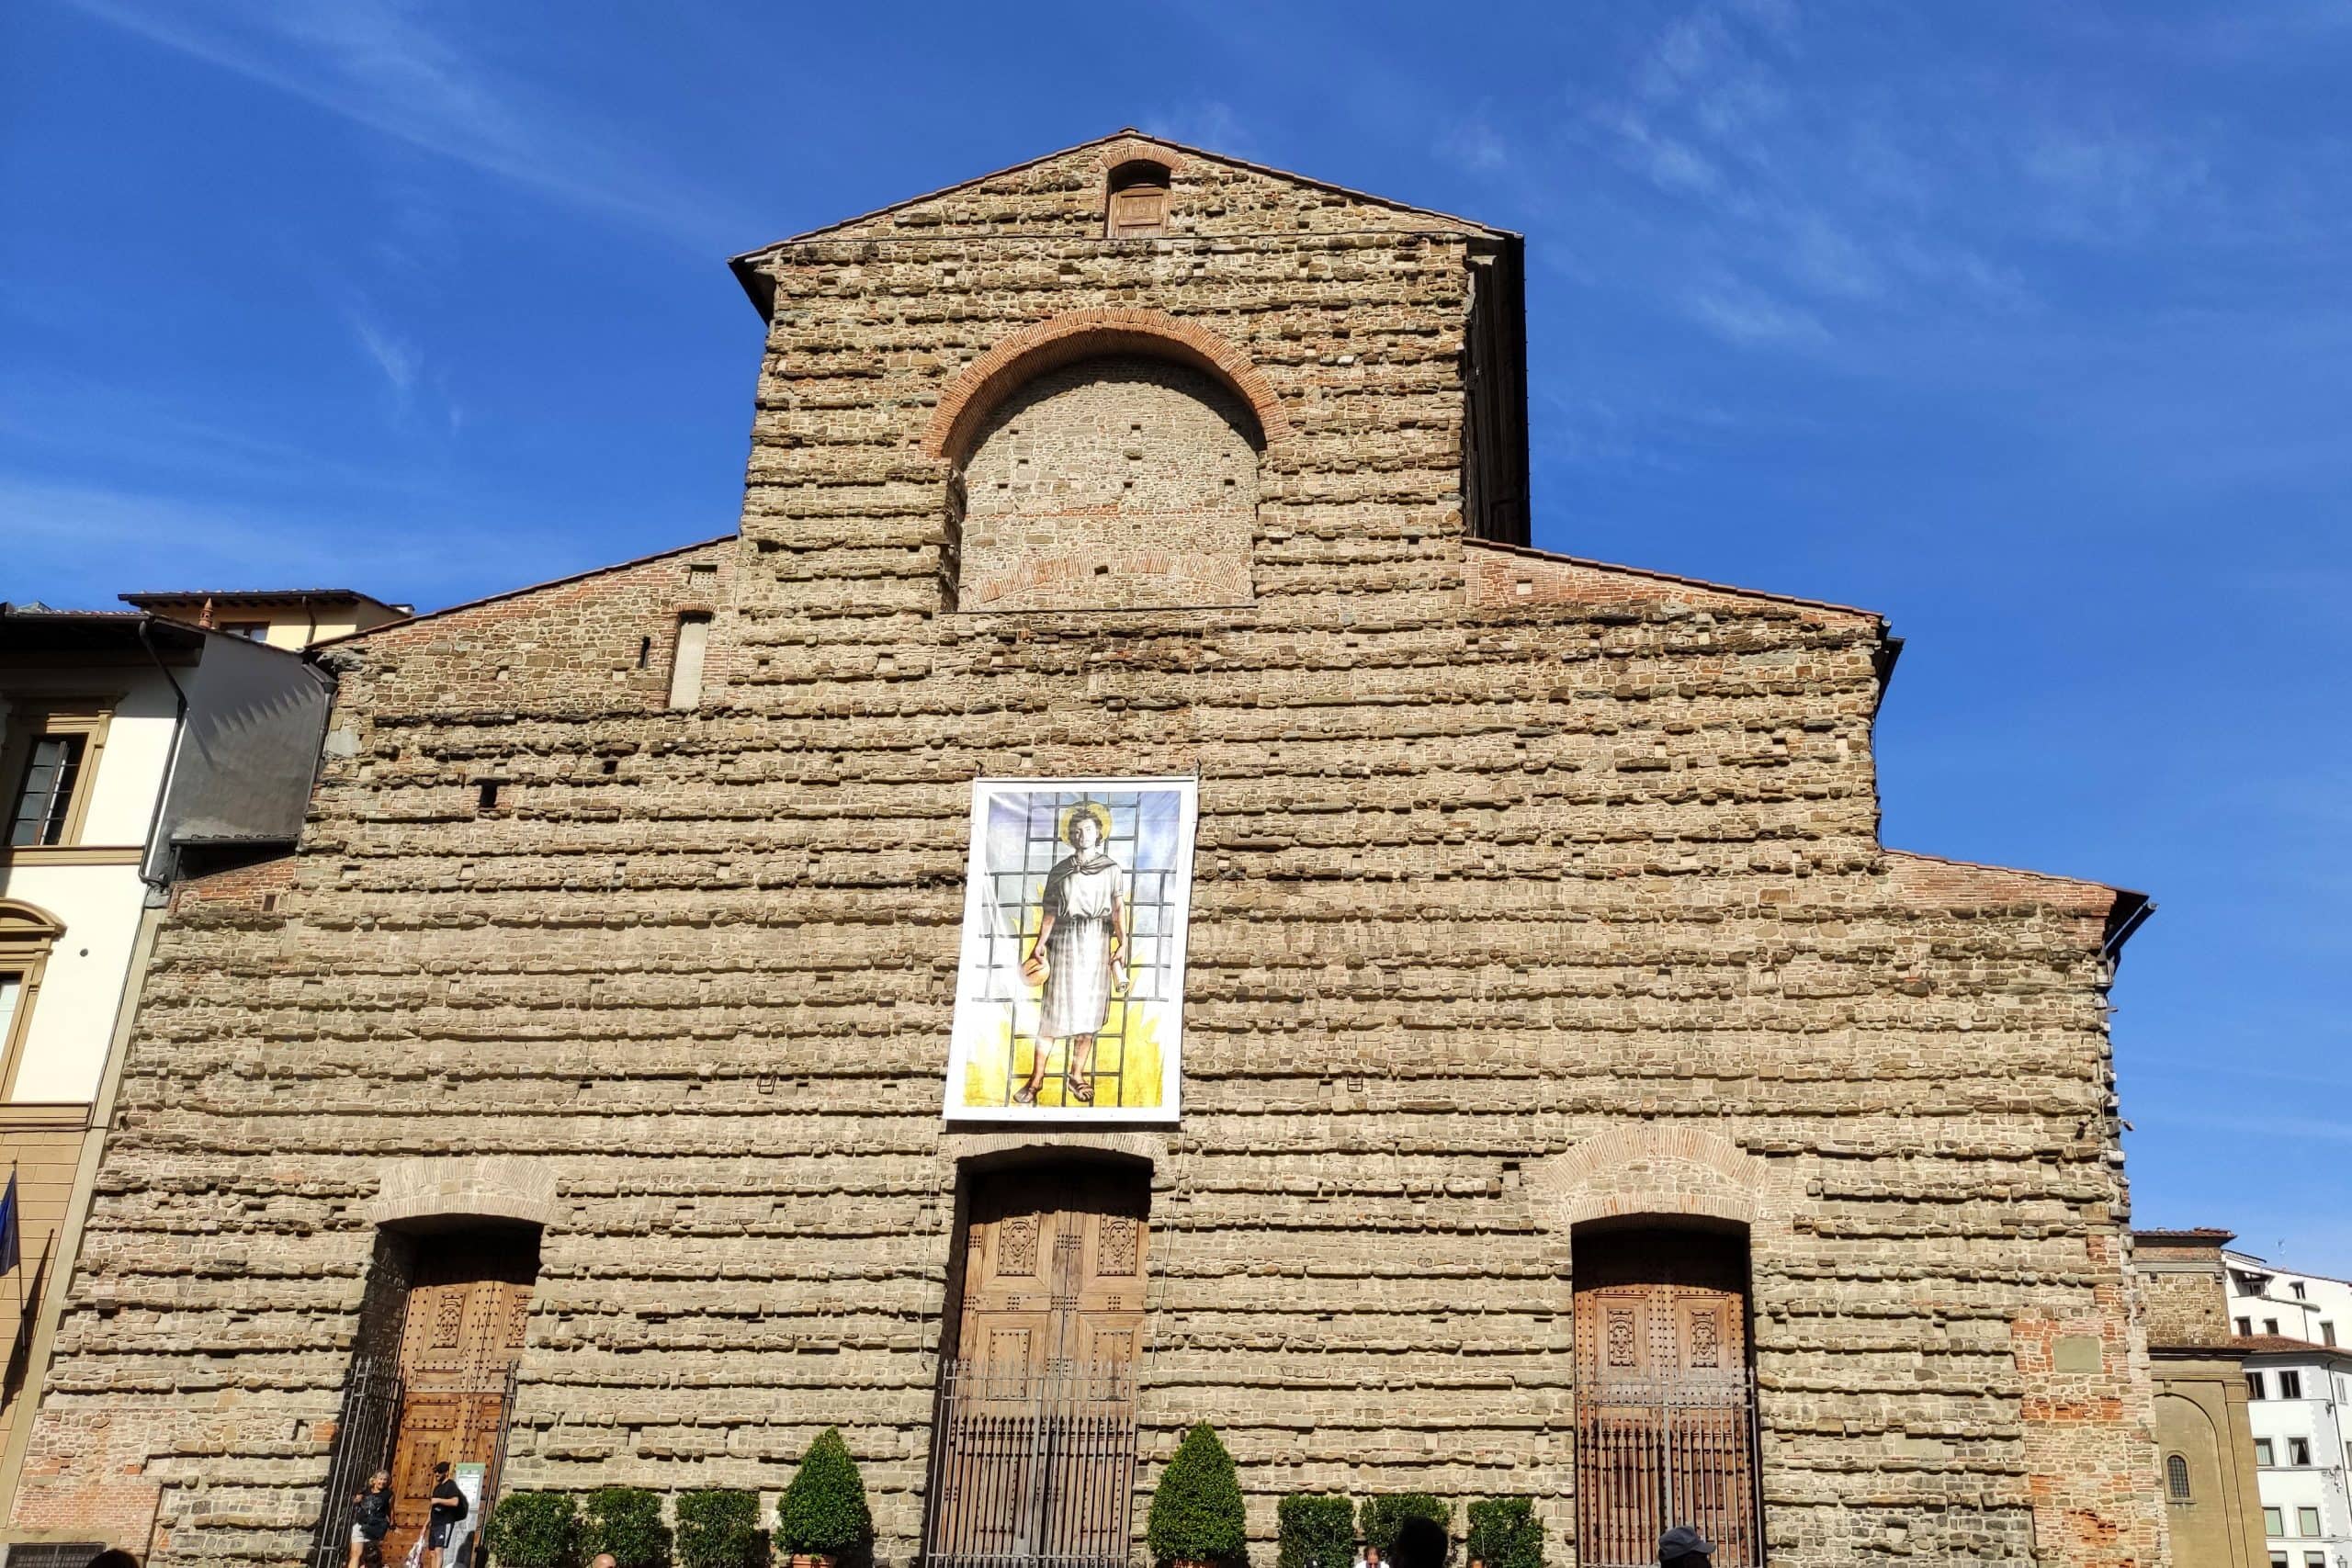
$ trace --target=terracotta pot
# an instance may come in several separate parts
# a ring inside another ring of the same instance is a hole
[[[832,1554],[804,1554],[795,1553],[789,1557],[789,1568],[836,1568],[836,1557]]]

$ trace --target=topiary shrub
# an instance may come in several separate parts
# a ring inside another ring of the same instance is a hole
[[[1344,1495],[1295,1494],[1283,1497],[1278,1504],[1278,1568],[1351,1568],[1354,1539],[1354,1508]]]
[[[1480,1561],[1486,1568],[1544,1568],[1544,1531],[1542,1520],[1535,1515],[1532,1498],[1507,1497],[1471,1502],[1466,1510],[1467,1536],[1465,1556]]]
[[[500,1568],[572,1568],[579,1560],[579,1524],[574,1498],[568,1493],[515,1490],[499,1498],[488,1520],[485,1535],[492,1557]]]
[[[676,1502],[675,1559],[679,1568],[763,1568],[768,1558],[766,1537],[758,1525],[758,1494],[741,1490],[711,1489],[680,1493]]]
[[[1159,1482],[1149,1507],[1147,1540],[1155,1561],[1230,1562],[1241,1560],[1246,1549],[1244,1512],[1233,1461],[1208,1423],[1199,1423],[1188,1431]]]
[[[829,1427],[812,1443],[779,1503],[774,1538],[779,1549],[792,1555],[857,1556],[871,1537],[872,1525],[865,1493],[856,1466],[836,1429]]]
[[[1359,1510],[1359,1520],[1366,1547],[1377,1548],[1385,1560],[1392,1555],[1397,1529],[1408,1518],[1419,1517],[1432,1520],[1451,1536],[1451,1507],[1446,1502],[1428,1494],[1409,1493],[1366,1498]]]
[[[588,1495],[580,1529],[580,1546],[585,1555],[610,1552],[620,1568],[664,1568],[670,1557],[672,1532],[662,1519],[662,1495],[647,1488],[605,1487]]]

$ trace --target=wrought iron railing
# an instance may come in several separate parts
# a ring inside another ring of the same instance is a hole
[[[318,1530],[309,1560],[313,1568],[342,1568],[348,1559],[348,1545],[356,1513],[356,1496],[375,1470],[389,1468],[401,1404],[401,1381],[397,1361],[363,1356],[354,1358],[345,1388],[332,1449]]]
[[[1126,1362],[1006,1365],[954,1359],[941,1365],[927,1499],[924,1568],[1125,1568],[1131,1559],[1132,1513],[1137,1451],[1135,1365]]]
[[[1763,1560],[1758,1495],[1758,1441],[1752,1379],[1736,1373],[1694,1376],[1687,1373],[1673,1377],[1597,1381],[1577,1390],[1577,1562],[1585,1568],[1638,1568],[1656,1563],[1659,1536],[1674,1525],[1690,1525],[1716,1546],[1716,1568],[1756,1568]]]

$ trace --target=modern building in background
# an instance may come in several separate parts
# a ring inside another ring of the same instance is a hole
[[[2289,1269],[2247,1253],[2224,1252],[2228,1291],[2227,1309],[2243,1360],[2270,1562],[2287,1568],[2352,1568],[2352,1449],[2347,1449],[2346,1406],[2352,1400],[2352,1282]]]
[[[389,604],[352,589],[270,590],[200,590],[124,593],[121,600],[141,611],[292,651],[407,617],[413,606]]]
[[[58,1309],[80,1243],[128,1031],[169,887],[182,874],[221,871],[285,852],[300,832],[318,759],[332,683],[295,652],[140,611],[82,613],[0,604],[0,807],[6,813],[0,861],[0,1175],[16,1182],[21,1258],[0,1282],[0,1335],[9,1348],[0,1396],[0,1509],[14,1494],[23,1458],[28,1410],[50,1359]]]
[[[2173,1568],[2263,1568],[2269,1559],[2242,1347],[2233,1335],[2222,1249],[2233,1236],[2224,1229],[2136,1231],[2134,1262],[2143,1288],[2145,1325],[2154,1381],[2154,1414],[2161,1471],[2155,1480],[2165,1500]]]

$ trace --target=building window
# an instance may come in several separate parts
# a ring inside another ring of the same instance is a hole
[[[2266,1535],[2272,1537],[2283,1537],[2285,1533],[2282,1508],[2275,1506],[2265,1506],[2262,1511]],[[2284,1563],[2285,1559],[2283,1553],[2276,1555],[2275,1561]]]
[[[2265,1374],[2259,1371],[2249,1371],[2245,1374],[2248,1398],[2252,1401],[2261,1401],[2267,1397]]]
[[[2290,1561],[2287,1553],[2283,1551],[2271,1551],[2268,1556],[2270,1568],[2290,1568]]]
[[[2307,1466],[2312,1462],[2310,1446],[2307,1439],[2301,1438],[2290,1438],[2289,1441],[2290,1464],[2300,1466]]]
[[[2326,1560],[2324,1552],[2317,1551],[2305,1551],[2304,1558],[2306,1568],[2326,1568]]]
[[[2280,1333],[2279,1321],[2274,1318],[2266,1318],[2263,1322],[2263,1333],[2269,1336],[2276,1336]]]
[[[2291,1281],[2290,1286],[2292,1296],[2298,1301],[2307,1299],[2307,1291],[2305,1283],[2301,1281]]]
[[[709,615],[689,613],[679,617],[668,706],[673,709],[689,709],[697,706],[701,700],[706,651],[711,618]]]
[[[11,784],[8,849],[17,850],[70,847],[80,843],[111,713],[101,704],[19,703],[10,716],[8,745],[0,755],[0,777]]]
[[[2320,1514],[2316,1507],[2301,1506],[2297,1509],[2298,1534],[2307,1538],[2318,1537],[2321,1533]]]
[[[266,622],[225,622],[219,625],[215,629],[226,635],[255,641],[266,641],[270,625]]]
[[[2183,1455],[2175,1452],[2165,1459],[2166,1483],[2169,1499],[2176,1503],[2187,1503],[2191,1500],[2190,1479],[2188,1462]]]
[[[2301,1395],[2300,1371],[2281,1371],[2278,1374],[2278,1397],[2282,1399],[2300,1399]]]
[[[1114,169],[1109,177],[1106,233],[1110,238],[1135,238],[1158,236],[1163,232],[1169,207],[1170,170],[1164,165],[1146,160],[1126,163]]]
[[[0,1099],[12,1096],[49,953],[55,940],[63,932],[63,925],[44,911],[21,902],[0,900]]]
[[[76,734],[41,734],[32,739],[17,796],[9,842],[11,847],[52,846],[66,842],[75,797],[85,769],[87,737]]]
[[[2336,1345],[2335,1328],[2332,1321],[2321,1320],[2316,1324],[2321,1344],[2332,1347]]]
[[[2238,1335],[2242,1337],[2250,1337],[2253,1333],[2251,1317],[2241,1316],[2235,1319],[2235,1325]]]
[[[2257,1465],[2267,1467],[2275,1463],[2273,1440],[2266,1438],[2253,1440]]]

